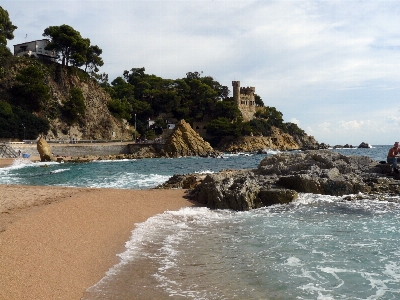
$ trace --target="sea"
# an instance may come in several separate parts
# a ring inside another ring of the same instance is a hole
[[[136,225],[123,253],[118,254],[120,262],[111,268],[100,282],[88,289],[82,299],[296,299],[400,299],[400,196],[387,196],[381,199],[347,201],[340,197],[310,194],[301,194],[296,201],[285,205],[276,205],[244,212],[225,210],[212,210],[202,207],[186,208],[176,211],[167,211]],[[0,184],[44,185],[78,187],[135,189],[150,189],[164,182],[174,174],[201,173],[213,173],[221,170],[256,168],[263,158],[279,152],[266,151],[262,154],[248,153],[226,154],[219,158],[186,157],[170,159],[145,159],[109,161],[105,160],[85,163],[33,163],[18,159],[13,166],[0,169]],[[390,145],[376,145],[365,149],[332,149],[346,155],[366,155],[378,161],[384,161]]]

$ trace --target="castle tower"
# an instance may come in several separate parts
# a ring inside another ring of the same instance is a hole
[[[236,102],[239,107],[240,105],[240,81],[232,81],[233,91],[233,100]]]

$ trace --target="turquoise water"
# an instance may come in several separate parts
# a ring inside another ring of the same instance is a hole
[[[223,156],[225,158],[212,158],[186,157],[174,159],[159,158],[151,159],[125,160],[105,160],[86,163],[32,163],[28,160],[20,159],[10,168],[0,169],[0,184],[52,185],[60,186],[81,187],[117,188],[130,189],[145,189],[154,187],[166,181],[170,177],[175,174],[200,173],[215,172],[226,169],[244,169],[255,168],[266,155],[249,154],[243,155],[236,155],[228,154]],[[271,155],[277,152],[271,152]]]
[[[89,289],[83,299],[400,299],[400,197],[388,197],[383,200],[343,201],[341,197],[301,194],[297,201],[288,205],[277,205],[245,212],[222,211],[203,208],[188,208],[155,216],[140,224],[132,232],[132,237],[126,244],[126,251],[120,254],[120,263],[114,266],[99,283]],[[108,161],[80,164],[52,164],[44,167],[39,164],[27,165],[22,162],[10,168],[0,169],[0,183],[129,188],[148,188],[163,182],[174,173],[213,172],[223,169],[255,168],[265,155],[226,155],[224,159],[194,158],[135,160],[114,162]],[[349,155],[368,155],[377,160],[384,160],[389,146],[376,146],[371,149],[346,149],[334,150]]]

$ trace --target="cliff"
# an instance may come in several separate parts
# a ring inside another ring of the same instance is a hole
[[[85,113],[85,117],[82,123],[68,126],[60,117],[50,121],[51,129],[47,134],[46,139],[68,139],[72,137],[79,140],[118,140],[133,139],[128,126],[112,116],[107,106],[107,102],[110,100],[110,96],[101,88],[97,82],[90,78],[82,80],[76,75],[64,76],[63,82],[61,83],[49,78],[48,83],[51,89],[52,96],[52,100],[60,104],[69,97],[69,92],[72,87],[78,87],[82,92],[84,99],[86,108]]]
[[[44,138],[48,140],[69,140],[72,138],[77,139],[118,140],[132,138],[128,126],[112,116],[108,109],[107,104],[111,98],[94,79],[80,69],[71,67],[67,68],[63,68],[57,63],[42,62],[35,59],[31,59],[22,57],[14,57],[4,63],[2,67],[4,71],[0,77],[0,101],[4,101],[16,106],[20,106],[13,94],[13,89],[18,83],[17,76],[21,71],[30,67],[36,69],[43,77],[42,84],[49,88],[50,99],[46,100],[41,110],[33,112],[34,114],[48,120],[50,124],[50,130],[44,133]],[[85,106],[84,116],[80,122],[76,122],[72,125],[68,125],[63,114],[63,109],[64,103],[70,98],[70,92],[72,88],[78,88],[82,93]],[[29,84],[24,83],[29,89]]]

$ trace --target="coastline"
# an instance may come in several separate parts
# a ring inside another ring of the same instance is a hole
[[[34,186],[0,185],[1,198],[0,203],[0,299],[80,299],[88,288],[96,283],[104,276],[106,271],[119,261],[117,255],[125,250],[124,246],[136,224],[167,210],[177,210],[183,207],[194,206],[196,204],[184,198],[185,190],[133,190],[74,188]]]

